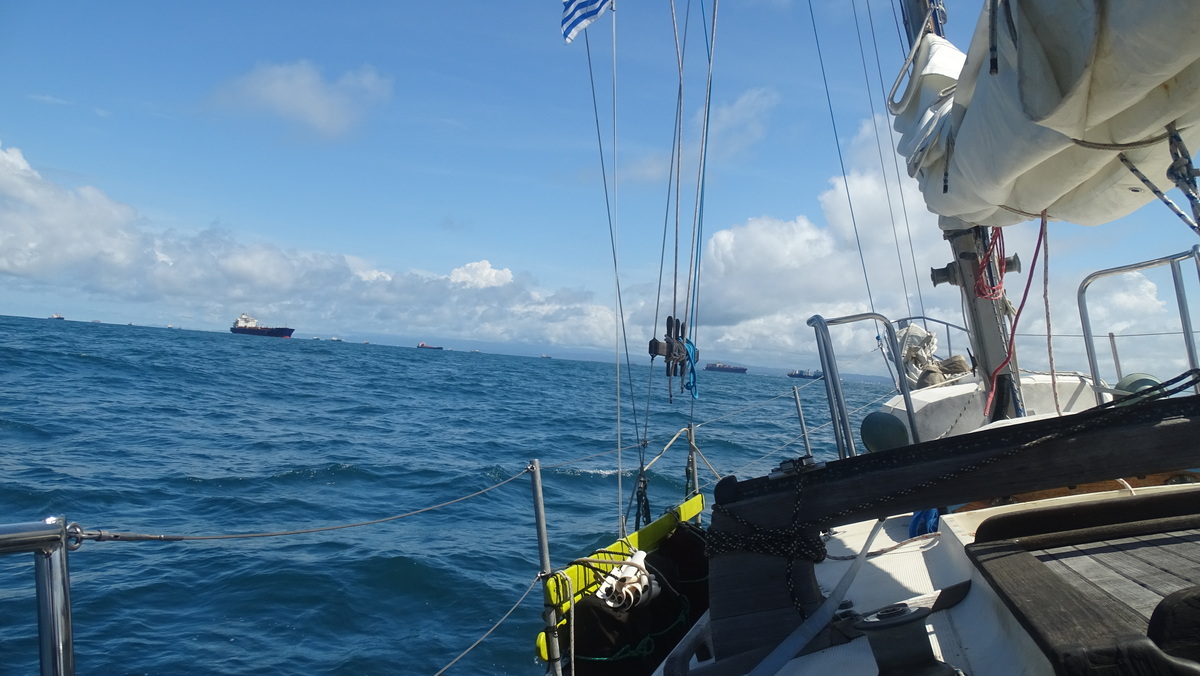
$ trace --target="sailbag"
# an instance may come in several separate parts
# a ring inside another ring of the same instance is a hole
[[[1051,218],[1094,226],[1129,214],[1155,196],[1118,158],[1120,152],[1162,186],[1171,187],[1161,171],[1172,162],[1164,130],[1174,121],[1188,146],[1200,139],[1200,15],[1189,8],[1197,0],[1159,0],[1150,6],[1125,0],[1079,0],[1063,3],[1013,0],[998,2],[995,19],[996,73],[990,73],[989,9],[985,7],[966,55],[944,39],[927,32],[918,46],[906,90],[890,102],[910,175],[917,178],[930,211],[975,225],[1002,226],[1025,221],[1044,211]],[[943,227],[959,227],[955,222],[943,219]]]

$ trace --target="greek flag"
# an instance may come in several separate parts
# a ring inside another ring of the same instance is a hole
[[[599,17],[605,10],[611,7],[613,0],[564,0],[564,13],[562,21],[562,29],[566,43],[570,43],[578,33]]]

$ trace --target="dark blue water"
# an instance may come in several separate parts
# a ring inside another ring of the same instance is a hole
[[[569,462],[618,447],[615,370],[612,364],[35,319],[0,317],[0,523],[20,523],[60,514],[88,529],[172,535],[216,535],[289,531],[382,519],[460,498],[521,474],[532,457],[542,461],[553,562],[558,566],[614,538],[618,516],[616,455]],[[285,537],[174,542],[87,542],[69,557],[78,674],[435,674],[480,637],[516,603],[538,572],[529,476],[525,475],[479,497],[383,524]],[[654,368],[651,411],[645,409],[651,371],[640,356],[632,374],[635,394],[623,393],[622,445],[633,446],[648,418],[650,457],[689,420],[699,423],[697,445],[719,472],[756,476],[803,450],[791,387],[800,385],[809,427],[826,422],[821,383],[770,375],[701,374],[701,400],[678,396],[669,404],[660,369]],[[32,554],[0,556],[0,673],[35,674],[38,665]],[[446,673],[541,674],[532,646],[540,626],[541,596],[536,589],[500,628]],[[651,504],[656,515],[682,496],[686,443],[680,440],[651,469]],[[886,392],[879,385],[846,384],[851,401],[862,405]],[[624,487],[630,487],[638,452],[623,453]],[[829,456],[828,428],[812,435],[818,454]],[[701,481],[711,486],[716,477],[702,466]]]

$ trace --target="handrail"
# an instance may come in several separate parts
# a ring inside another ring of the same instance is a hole
[[[1090,319],[1086,303],[1086,293],[1089,286],[1095,281],[1101,278],[1163,266],[1170,265],[1186,352],[1191,370],[1198,368],[1197,352],[1181,269],[1181,262],[1190,258],[1196,262],[1198,275],[1200,275],[1200,244],[1187,251],[1142,262],[1098,271],[1087,276],[1080,284],[1077,294],[1077,300],[1090,372],[1092,377],[1092,388],[1098,405],[1104,403],[1104,387],[1100,385],[1099,370]],[[1193,387],[1200,395],[1200,383]]]
[[[42,521],[0,525],[0,554],[21,553],[33,553],[35,558],[35,573],[38,615],[40,670],[41,676],[73,676],[74,664],[67,555],[68,546],[68,528],[64,517],[50,517]]]
[[[872,320],[884,324],[888,347],[897,368],[899,386],[904,400],[911,436],[914,443],[920,441],[907,380],[904,376],[903,357],[900,352],[895,330],[891,321],[879,313],[862,313],[827,320],[820,315],[811,316],[806,324],[814,328],[825,381],[839,458],[843,459],[857,454],[854,444],[852,429],[834,353],[833,344],[828,331],[829,326]]]
[[[895,320],[894,324],[902,328],[914,322],[925,322],[939,324],[948,330],[944,334],[946,338],[946,354],[950,355],[954,354],[953,345],[953,336],[948,329],[955,329],[969,335],[969,329],[950,322],[922,315],[918,315]]]

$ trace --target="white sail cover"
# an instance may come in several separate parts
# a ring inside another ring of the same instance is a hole
[[[1117,158],[1121,148],[1092,149],[1077,144],[1075,140],[1104,145],[1133,144],[1163,135],[1167,124],[1174,120],[1190,149],[1200,135],[1200,0],[1156,0],[1147,3],[1124,0],[1000,0],[997,15],[998,74],[989,74],[989,15],[985,7],[966,56],[944,39],[927,33],[922,39],[906,89],[894,106],[900,152],[908,158],[909,173],[918,179],[929,210],[940,215],[944,228],[963,227],[952,218],[976,225],[1001,226],[1022,222],[1045,210],[1052,219],[1094,226],[1126,215],[1155,197]],[[1163,190],[1172,187],[1164,173],[1171,160],[1166,140],[1147,148],[1124,148],[1125,155]]]

